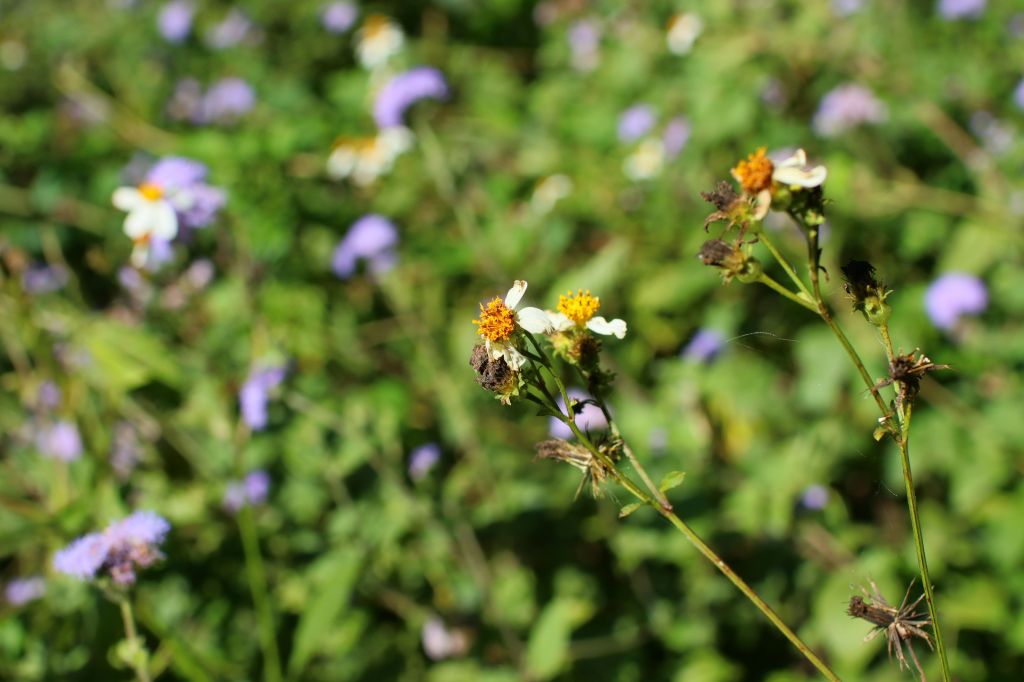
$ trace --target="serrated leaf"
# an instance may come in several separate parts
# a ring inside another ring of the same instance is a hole
[[[684,480],[686,476],[686,472],[682,471],[672,471],[664,476],[659,486],[660,492],[665,492],[679,486]]]
[[[634,512],[638,509],[643,506],[643,503],[637,502],[626,505],[622,508],[619,513],[619,518],[624,518],[628,516]]]

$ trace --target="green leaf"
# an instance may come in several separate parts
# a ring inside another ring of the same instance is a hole
[[[628,516],[634,512],[638,509],[643,506],[643,503],[637,502],[626,505],[622,508],[619,513],[619,518],[624,518]]]
[[[679,486],[684,480],[686,476],[686,472],[682,471],[672,471],[664,476],[659,486],[660,492],[665,492]]]
[[[76,341],[87,350],[92,360],[86,367],[94,384],[124,391],[146,384],[155,379],[173,386],[180,382],[180,370],[171,353],[159,338],[141,329],[110,320],[102,320],[89,323],[77,332]]]
[[[571,600],[556,599],[545,607],[531,632],[526,653],[526,665],[533,678],[541,680],[551,679],[557,675],[568,661],[568,653],[574,615],[574,608]]]
[[[314,564],[309,571],[311,575],[310,602],[300,618],[293,643],[293,651],[288,664],[289,677],[298,679],[308,663],[317,652],[326,637],[330,635],[338,616],[347,604],[361,566],[361,554],[350,547],[330,554]],[[333,652],[339,655],[343,652]]]

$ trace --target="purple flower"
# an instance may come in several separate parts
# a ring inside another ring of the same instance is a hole
[[[228,77],[220,80],[211,85],[201,100],[197,114],[198,122],[231,122],[247,114],[254,106],[256,100],[254,90],[245,80],[235,77]]]
[[[40,407],[47,410],[53,409],[59,405],[62,396],[60,388],[52,381],[47,380],[39,386],[37,393],[37,400]]]
[[[431,660],[437,661],[465,654],[469,644],[466,634],[460,629],[449,629],[441,618],[432,614],[423,624],[421,632],[421,640],[424,651]]]
[[[115,424],[114,428],[110,456],[110,461],[112,468],[119,479],[126,480],[131,474],[140,459],[140,447],[138,437],[130,423],[122,421]]]
[[[710,362],[724,349],[725,338],[719,331],[711,329],[699,329],[682,352],[682,357],[687,360],[703,363]]]
[[[863,0],[833,0],[832,4],[833,12],[838,15],[844,17],[852,15],[860,11],[863,5]]]
[[[236,46],[246,40],[254,31],[254,25],[244,12],[236,8],[232,8],[220,23],[211,28],[205,37],[207,45],[214,49],[224,49]]]
[[[135,569],[149,567],[164,556],[158,550],[170,528],[170,524],[157,514],[147,511],[138,511],[125,518],[110,524],[104,531],[90,533],[76,540],[55,555],[53,565],[56,570],[70,576],[83,580],[94,578],[102,571],[107,571],[116,583],[129,586],[135,582]]]
[[[335,249],[332,258],[332,269],[336,276],[343,279],[351,277],[356,271],[357,262],[362,259],[367,261],[370,272],[376,275],[386,272],[392,268],[397,258],[395,251],[398,241],[398,234],[394,225],[386,218],[378,214],[367,214],[356,221]]]
[[[111,546],[103,533],[90,533],[74,541],[64,549],[57,552],[54,558],[53,565],[56,570],[70,576],[83,580],[94,578],[106,560]]]
[[[287,369],[282,366],[258,368],[251,373],[239,392],[239,399],[241,415],[246,424],[254,431],[262,430],[267,426],[268,418],[267,407],[270,391],[276,387],[284,380]]]
[[[62,420],[51,424],[40,426],[36,436],[36,445],[42,455],[63,461],[68,462],[78,459],[82,454],[83,449],[80,435],[76,425],[72,421]]]
[[[601,409],[592,403],[587,403],[575,416],[575,421],[578,428],[585,433],[606,428],[608,423]],[[557,418],[551,417],[549,423],[549,434],[554,438],[570,439],[574,435],[569,427]],[[589,399],[587,394],[577,389],[568,389],[569,397],[577,402]],[[559,397],[558,404],[563,414],[567,412],[564,401]]]
[[[886,105],[875,97],[873,93],[865,87],[855,84],[844,84],[833,89],[822,100],[812,122],[815,132],[825,137],[830,137],[838,135],[865,123],[879,123],[886,120],[888,114]]]
[[[419,66],[397,75],[385,84],[377,94],[373,110],[374,120],[381,129],[403,126],[405,111],[419,100],[427,98],[441,100],[447,98],[449,90],[443,74],[434,67]]]
[[[321,23],[328,32],[334,34],[342,34],[348,31],[354,24],[358,16],[358,9],[356,5],[351,2],[340,0],[341,1],[332,2],[322,8],[320,15]]]
[[[194,13],[194,6],[187,0],[173,0],[164,5],[159,12],[157,19],[158,30],[165,40],[171,43],[181,43],[186,39],[191,31]]]
[[[925,294],[925,308],[934,325],[941,330],[950,331],[954,329],[961,317],[966,314],[979,314],[987,308],[988,296],[984,283],[978,278],[972,275],[961,273],[947,273],[935,280],[928,288]]]
[[[652,129],[655,123],[655,113],[653,108],[646,104],[637,104],[625,110],[621,115],[619,119],[617,130],[620,141],[628,143],[638,140]]]
[[[46,584],[44,578],[38,576],[27,578],[20,578],[12,580],[5,586],[5,598],[8,603],[16,608],[43,597],[46,591]]]
[[[408,472],[411,479],[418,481],[425,477],[436,464],[440,460],[441,452],[440,446],[435,443],[427,443],[416,448],[410,453],[408,465]]]
[[[167,113],[173,119],[179,121],[190,121],[194,123],[201,123],[202,86],[196,79],[190,77],[179,80],[166,106]]]
[[[236,513],[246,505],[259,505],[264,503],[269,493],[270,485],[270,478],[268,473],[262,470],[255,470],[246,475],[242,481],[232,481],[227,485],[222,503],[223,507],[231,513]]]
[[[1018,108],[1024,110],[1024,79],[1023,77],[1014,90],[1013,99],[1014,102]]]
[[[829,490],[825,487],[819,484],[815,484],[807,487],[803,492],[800,499],[800,504],[805,508],[809,510],[820,511],[825,507],[830,497]]]
[[[937,9],[940,15],[946,20],[967,19],[972,19],[980,17],[984,10],[986,5],[986,0],[938,0]]]
[[[974,112],[969,119],[969,128],[981,141],[988,152],[997,156],[1009,151],[1013,144],[1014,136],[1012,129],[989,112],[983,110]]]
[[[677,116],[670,120],[663,131],[663,135],[662,142],[667,160],[672,160],[684,149],[692,130],[690,122],[684,116]]]
[[[182,157],[165,157],[158,161],[148,172],[145,179],[146,183],[158,186],[168,198],[176,210],[181,227],[187,229],[201,228],[211,224],[226,201],[225,191],[205,183],[208,169],[203,163]]]
[[[586,18],[575,21],[571,24],[567,32],[567,37],[570,48],[572,65],[577,70],[583,72],[591,71],[597,67],[599,60],[599,45],[601,37],[601,27],[598,21],[592,18]]]
[[[67,269],[61,265],[49,266],[45,265],[29,266],[22,274],[21,281],[23,290],[30,294],[40,294],[56,292],[61,289],[67,284],[69,277]]]

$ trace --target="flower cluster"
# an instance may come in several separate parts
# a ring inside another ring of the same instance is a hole
[[[254,506],[262,504],[266,501],[270,488],[270,477],[268,473],[262,470],[254,470],[246,475],[242,480],[229,482],[225,489],[222,504],[225,510],[231,513],[236,513],[246,506]]]
[[[259,367],[253,370],[239,391],[239,402],[241,414],[244,421],[253,431],[263,430],[268,425],[268,413],[267,408],[271,391],[282,383],[287,373],[286,367],[280,365]]]
[[[662,171],[666,163],[671,162],[680,154],[689,139],[691,131],[690,123],[685,117],[679,116],[670,119],[661,130],[660,134],[655,134],[658,116],[652,106],[645,104],[637,104],[625,110],[619,118],[617,132],[620,141],[626,144],[636,143],[634,150],[624,161],[623,170],[627,177],[635,181],[647,180],[658,176]]]
[[[125,518],[112,523],[104,531],[90,533],[76,540],[55,555],[53,565],[57,571],[82,580],[89,580],[107,573],[117,585],[126,586],[134,584],[136,577],[136,569],[149,567],[164,557],[158,548],[163,542],[171,526],[163,517],[148,511],[139,511]]]

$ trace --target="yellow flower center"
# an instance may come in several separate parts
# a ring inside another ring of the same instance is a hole
[[[766,157],[766,149],[762,147],[755,152],[749,155],[746,161],[741,160],[731,171],[732,175],[740,184],[743,190],[751,194],[755,194],[771,187],[774,167],[772,161]]]
[[[472,321],[478,326],[478,334],[493,342],[503,342],[510,338],[516,327],[515,312],[507,307],[500,297],[496,297],[485,306],[480,303],[480,319]]]
[[[391,27],[391,22],[388,17],[380,14],[373,14],[368,16],[364,24],[363,31],[366,40],[370,41],[380,39],[384,37]]]
[[[557,310],[579,326],[583,326],[598,312],[600,305],[599,298],[591,296],[590,291],[578,290],[575,296],[570,291],[560,297]]]
[[[152,183],[143,183],[138,189],[142,196],[149,201],[155,201],[161,199],[163,196],[163,191],[161,187]]]

